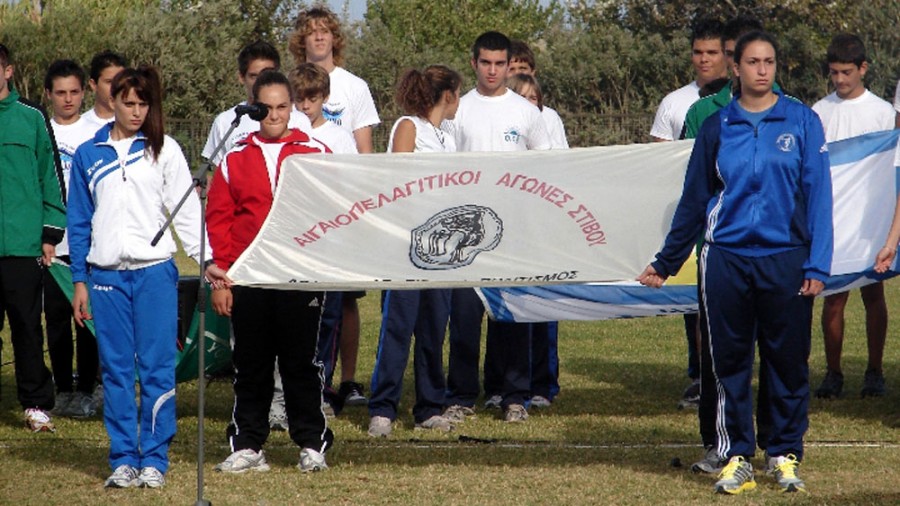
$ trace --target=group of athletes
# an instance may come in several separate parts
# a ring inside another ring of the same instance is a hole
[[[698,405],[704,456],[691,469],[717,475],[716,492],[734,494],[756,487],[751,459],[757,446],[764,450],[766,468],[782,491],[806,491],[797,473],[807,426],[812,302],[829,274],[832,248],[831,187],[826,142],[895,127],[894,107],[865,89],[863,79],[868,65],[862,40],[849,34],[834,37],[826,58],[836,91],[810,108],[784,94],[775,81],[779,44],[755,19],[738,18],[727,24],[705,19],[696,24],[691,41],[696,80],[663,99],[651,135],[658,140],[696,139],[681,199],[663,249],[637,280],[658,288],[698,247],[700,316],[685,320],[691,383],[683,402]],[[181,147],[164,132],[161,77],[153,66],[130,67],[123,57],[107,50],[93,57],[88,75],[72,60],[57,60],[48,68],[44,88],[53,113],[49,120],[13,90],[11,52],[1,47],[0,118],[16,116],[40,142],[27,157],[42,190],[24,192],[33,215],[30,243],[15,251],[3,243],[0,272],[12,332],[19,398],[31,431],[54,431],[51,415],[89,417],[101,409],[110,442],[108,487],[163,487],[168,466],[168,448],[175,433],[175,376],[178,274],[173,259],[177,247],[168,230],[156,245],[150,243],[168,213],[194,184]],[[380,122],[366,82],[341,67],[345,42],[337,16],[317,6],[299,14],[289,45],[296,66],[285,75],[278,50],[265,41],[249,43],[238,55],[238,78],[246,92],[246,104],[263,111],[257,120],[228,109],[214,120],[203,155],[217,166],[209,188],[206,231],[200,230],[200,199],[192,193],[172,222],[187,254],[199,263],[201,244],[213,253],[202,269],[212,286],[212,307],[232,322],[235,407],[227,435],[232,453],[214,468],[227,474],[269,470],[263,448],[271,430],[286,430],[300,449],[298,468],[305,473],[327,469],[325,453],[335,440],[326,420],[347,405],[368,405],[370,437],[389,437],[398,414],[404,372],[414,345],[415,401],[412,411],[417,429],[450,431],[473,415],[482,389],[479,364],[484,307],[472,288],[383,291],[379,345],[367,400],[355,378],[360,326],[357,299],[365,293],[283,291],[233,285],[226,272],[257,235],[271,207],[283,158],[299,153],[373,153],[372,127]],[[476,86],[463,94],[461,74],[441,64],[407,71],[398,81],[395,100],[405,113],[392,127],[387,152],[514,151],[569,148],[560,116],[544,104],[529,46],[492,30],[475,39],[471,57]],[[500,408],[507,423],[525,422],[530,408],[550,406],[559,390],[556,323],[528,324],[487,321],[483,387],[485,406]],[[870,356],[862,395],[884,395],[881,361],[887,317],[881,283],[864,288]],[[846,293],[826,297],[825,330],[829,370],[817,396],[841,395],[840,346]],[[37,256],[45,268],[56,262],[70,266],[73,292],[71,305],[59,282],[33,264],[25,281],[20,257]],[[755,343],[759,345],[761,365],[756,435],[750,391]],[[41,279],[53,374],[42,364],[40,323]],[[876,266],[886,271],[896,254],[900,220],[896,221]],[[80,114],[86,83],[94,90],[94,108]],[[13,285],[29,284],[27,296],[8,297]],[[449,330],[450,356],[446,375],[442,349]],[[339,356],[341,383],[331,387]],[[73,381],[72,361],[77,348],[77,381]],[[102,388],[95,387],[99,360]],[[84,327],[90,320],[96,340]]]

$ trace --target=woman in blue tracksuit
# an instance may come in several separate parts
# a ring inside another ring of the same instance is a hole
[[[110,87],[115,119],[76,150],[72,166],[67,214],[72,276],[75,289],[73,308],[77,323],[94,318],[104,386],[104,421],[110,440],[109,462],[114,473],[105,481],[105,487],[162,487],[168,466],[168,447],[175,433],[175,368],[177,329],[177,271],[173,258],[177,246],[168,230],[156,246],[150,244],[169,212],[194,183],[179,144],[164,134],[160,79],[154,67],[123,70],[115,76]],[[193,192],[173,221],[186,252],[197,261],[201,242],[199,198]],[[140,384],[140,405],[135,404],[135,370]],[[88,311],[89,298],[93,315]]]
[[[705,244],[701,252],[701,324],[708,328],[717,400],[716,407],[717,451],[727,462],[715,486],[718,493],[736,494],[756,487],[750,462],[755,450],[751,388],[755,341],[758,335],[760,360],[768,366],[769,395],[763,400],[771,410],[772,427],[767,446],[767,471],[773,474],[782,491],[805,491],[805,485],[795,472],[803,455],[803,437],[808,426],[808,359],[810,348],[813,297],[819,293],[830,271],[833,243],[831,181],[823,128],[813,110],[773,89],[777,57],[777,42],[764,32],[750,32],[736,43],[734,71],[741,89],[730,104],[704,122],[690,158],[682,196],[663,248],[638,279],[642,284],[658,287],[681,267],[705,226]]]

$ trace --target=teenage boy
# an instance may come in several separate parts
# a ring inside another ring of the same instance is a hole
[[[22,99],[12,83],[14,68],[9,48],[0,43],[0,179],[3,183],[0,187],[0,287],[4,309],[8,317],[15,362],[15,374],[18,400],[23,408],[26,427],[33,432],[56,431],[48,412],[54,407],[54,391],[52,375],[44,363],[41,318],[41,264],[49,266],[55,255],[55,246],[63,237],[66,221],[63,194],[64,185],[48,118],[41,107]]]
[[[511,44],[509,71],[509,75],[526,74],[536,78],[537,69],[534,53],[526,43],[522,41],[514,40]],[[553,109],[544,104],[541,113],[546,125],[551,144],[551,149],[567,149],[569,148],[563,123],[558,113]]]
[[[280,55],[277,49],[269,43],[264,41],[256,41],[243,47],[239,53],[237,59],[238,70],[237,77],[246,94],[246,100],[237,105],[253,104],[252,88],[257,78],[264,70],[278,70],[280,66]],[[232,123],[235,117],[234,107],[219,114],[213,122],[205,145],[201,154],[217,166],[227,153],[240,141],[247,137],[251,133],[259,131],[260,123],[246,115],[241,116],[240,121],[214,159],[210,158]],[[289,126],[293,128],[298,128],[304,131],[308,131],[310,126],[306,116],[296,111],[292,111]]]
[[[509,68],[510,40],[501,33],[493,31],[481,34],[473,44],[471,64],[476,76],[476,87],[461,98],[459,108],[451,126],[454,128],[458,151],[522,151],[532,149],[550,149],[550,143],[545,124],[537,107],[505,86]],[[457,422],[474,413],[472,408],[479,392],[478,371],[483,305],[472,288],[453,289],[451,308],[449,365],[447,385],[448,391],[446,417]],[[488,321],[488,332],[496,336],[502,377],[500,391],[502,408],[507,422],[520,422],[528,418],[525,403],[530,393],[529,352],[533,325]],[[508,135],[513,130],[519,135]]]
[[[318,471],[327,468],[324,453],[332,444],[333,436],[321,407],[323,386],[321,365],[316,359],[316,346],[323,299],[323,292],[287,291],[236,286],[232,288],[221,286],[222,275],[254,239],[271,208],[281,161],[289,155],[328,152],[328,148],[299,130],[288,128],[293,104],[290,82],[280,71],[268,70],[259,75],[252,89],[254,101],[266,105],[269,115],[260,122],[260,132],[251,134],[228,153],[214,176],[210,187],[207,214],[208,231],[215,267],[207,269],[207,274],[216,284],[212,296],[213,307],[219,315],[231,316],[234,340],[233,361],[235,366],[233,419],[229,432],[229,443],[233,453],[214,469],[224,473],[269,470],[262,448],[269,435],[268,413],[272,400],[276,359],[281,374],[290,437],[301,449],[298,467],[303,472]]]
[[[89,84],[94,95],[94,101],[93,108],[82,115],[85,124],[92,137],[94,133],[113,119],[114,114],[110,92],[112,80],[123,69],[128,66],[127,60],[119,54],[107,50],[93,56],[90,65],[90,77]]]
[[[328,73],[321,67],[312,63],[303,63],[296,68],[288,75],[294,94],[294,106],[308,118],[311,124],[310,136],[328,146],[334,154],[357,154],[356,143],[351,133],[325,118],[323,114],[323,107],[330,93],[330,79]],[[328,416],[334,416],[340,413],[350,388],[362,397],[362,387],[342,385],[343,391],[335,391],[332,386],[334,370],[337,360],[337,349],[340,341],[338,337],[342,315],[343,297],[344,292],[327,292],[324,304],[318,346],[318,359],[324,365],[325,392],[323,408]]]
[[[714,80],[727,77],[726,60],[722,45],[723,25],[719,20],[704,19],[697,22],[693,29],[691,39],[691,60],[696,77],[694,81],[668,94],[659,105],[650,133],[654,141],[671,141],[679,138],[684,124],[686,114],[691,105],[699,99],[701,88]]]
[[[75,325],[75,337],[77,348],[77,386],[73,380],[73,359],[76,349],[73,345],[72,324],[73,316],[70,301],[61,288],[49,273],[45,273],[43,280],[44,306],[49,354],[57,391],[53,415],[81,418],[92,416],[97,409],[92,395],[99,363],[96,340],[87,328],[79,325]],[[56,60],[49,66],[44,81],[45,95],[51,107],[52,115],[50,122],[57,144],[66,189],[69,185],[69,175],[74,153],[81,144],[92,138],[95,132],[81,115],[86,77],[83,68],[72,60]],[[67,237],[56,246],[56,260],[66,265],[70,264]]]
[[[344,48],[346,41],[341,31],[340,21],[335,14],[325,7],[317,6],[301,12],[295,23],[295,28],[289,39],[289,48],[297,64],[312,63],[319,65],[329,74],[330,82],[329,96],[323,107],[325,118],[352,133],[359,153],[374,153],[372,129],[380,122],[367,82],[342,68]],[[342,313],[338,329],[328,326],[331,320],[323,321],[323,332],[332,332],[337,335],[340,349],[341,379],[336,409],[344,405],[363,406],[367,404],[362,385],[355,380],[360,331],[360,318],[357,300],[366,294],[361,291],[351,292],[341,292]],[[336,298],[331,296],[332,304],[336,303]]]
[[[893,129],[896,115],[891,104],[868,91],[863,83],[868,66],[864,43],[858,36],[850,34],[840,34],[833,37],[827,51],[826,60],[831,81],[835,91],[813,105],[813,109],[822,120],[827,141],[832,142],[873,132]],[[861,392],[862,397],[885,395],[885,385],[882,366],[888,318],[883,283],[877,282],[861,287],[860,292],[865,307],[868,354],[868,363]],[[826,376],[815,393],[818,398],[840,397],[844,380],[841,364],[841,355],[844,336],[844,310],[849,297],[849,291],[825,296],[822,314],[822,320],[827,368]]]

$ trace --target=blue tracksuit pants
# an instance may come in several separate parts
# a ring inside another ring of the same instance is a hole
[[[414,367],[416,400],[413,410],[415,422],[420,423],[435,415],[440,415],[444,409],[446,390],[443,366],[443,345],[450,313],[451,289],[427,289],[423,290],[388,290],[383,292],[382,309],[382,323],[376,360],[371,382],[371,396],[368,404],[370,416],[383,416],[395,421],[402,390],[402,381],[408,360],[412,336],[415,335]]]
[[[135,270],[106,270],[93,267],[90,272],[89,286],[90,300],[97,336],[104,389],[104,421],[110,440],[109,462],[112,470],[125,463],[136,468],[153,467],[164,473],[168,470],[168,448],[176,430],[175,395],[175,365],[177,346],[177,270],[173,260]],[[135,403],[135,366],[140,384],[140,405]]]
[[[480,392],[479,372],[480,351],[484,306],[473,288],[458,288],[452,290],[451,314],[449,325],[449,357],[447,381],[447,405],[461,405],[467,407],[473,407]]]
[[[797,294],[805,278],[802,267],[808,256],[808,250],[800,248],[764,257],[750,257],[737,255],[707,243],[701,253],[701,288],[704,294],[702,310],[709,335],[709,350],[716,391],[716,440],[718,453],[725,458],[736,456],[751,457],[755,450],[751,382],[753,373],[754,351],[757,343],[768,389],[759,402],[768,406],[771,425],[767,449],[770,456],[779,456],[791,453],[803,459],[803,438],[808,426],[809,381],[808,376],[813,299]]]

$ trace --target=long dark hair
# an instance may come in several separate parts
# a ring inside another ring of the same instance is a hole
[[[445,91],[454,92],[461,87],[462,79],[459,73],[443,65],[431,65],[423,71],[412,69],[405,72],[398,83],[395,98],[396,102],[406,113],[426,117],[439,102]]]
[[[140,130],[147,139],[146,149],[153,159],[157,160],[162,148],[164,140],[164,119],[162,107],[162,87],[159,74],[155,67],[147,65],[142,65],[137,68],[125,68],[114,77],[111,84],[111,96],[116,98],[120,94],[127,94],[133,89],[137,96],[148,104],[148,113]]]

